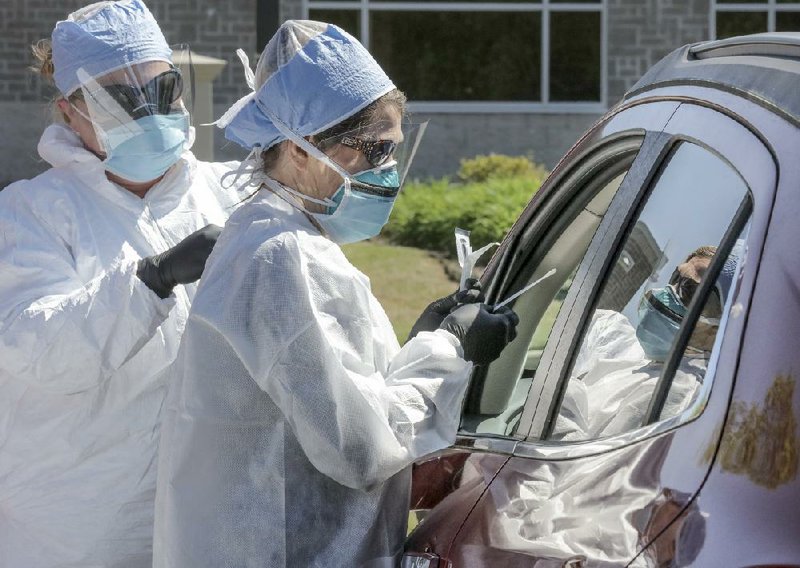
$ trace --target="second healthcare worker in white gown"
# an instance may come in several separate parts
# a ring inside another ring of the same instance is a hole
[[[56,25],[50,41],[37,45],[43,76],[54,76],[59,93],[55,103],[64,121],[48,126],[40,139],[39,154],[53,167],[35,178],[16,182],[0,192],[0,568],[104,567],[146,568],[152,564],[152,535],[160,409],[166,392],[166,369],[175,357],[196,285],[220,228],[208,224],[222,225],[241,197],[223,189],[218,180],[231,166],[198,162],[190,151],[192,132],[182,98],[185,77],[171,62],[171,51],[152,15],[140,0],[90,4]]]
[[[517,316],[507,309],[492,313],[484,304],[459,305],[449,314],[426,314],[412,339],[401,349],[386,314],[371,292],[368,279],[348,262],[338,245],[375,236],[386,221],[400,187],[414,139],[401,125],[405,99],[360,43],[336,26],[306,21],[287,21],[265,48],[255,73],[254,91],[223,117],[228,137],[258,154],[260,189],[231,219],[211,256],[186,326],[167,403],[159,462],[154,558],[156,567],[289,566],[395,566],[403,545],[409,497],[410,467],[414,459],[452,444],[471,366],[493,360],[516,333]]]

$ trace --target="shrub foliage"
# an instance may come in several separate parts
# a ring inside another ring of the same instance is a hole
[[[482,183],[491,179],[526,178],[542,181],[548,173],[542,165],[536,163],[530,158],[522,156],[511,156],[496,154],[490,154],[486,156],[477,156],[471,159],[463,159],[457,175],[460,181],[464,183]]]
[[[445,178],[422,183],[418,182],[407,184],[399,197],[389,222],[382,234],[393,243],[436,251],[455,256],[454,230],[457,226],[471,231],[473,249],[491,242],[500,242],[548,174],[545,168],[524,157],[489,155],[463,161],[458,174],[459,183]]]

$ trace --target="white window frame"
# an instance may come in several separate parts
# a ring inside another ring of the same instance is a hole
[[[767,14],[767,32],[774,32],[776,24],[776,14],[779,12],[800,12],[800,2],[796,2],[791,4],[779,3],[775,0],[769,0],[759,3],[755,2],[745,3],[727,3],[716,0],[710,0],[709,21],[709,34],[712,40],[717,39],[716,32],[716,16],[718,12],[759,12]]]
[[[449,2],[383,2],[379,0],[342,0],[336,1],[302,0],[302,14],[307,18],[311,9],[347,9],[360,11],[360,31],[362,43],[369,49],[370,42],[369,15],[370,11],[419,11],[442,12],[541,12],[542,18],[540,81],[542,101],[520,102],[486,101],[410,101],[411,110],[415,112],[446,113],[533,113],[556,114],[560,113],[603,114],[608,108],[607,78],[608,74],[607,56],[608,48],[608,19],[607,0],[592,4],[560,2],[556,3],[549,0],[544,0],[521,3],[471,3]],[[601,20],[600,54],[601,58],[600,89],[600,100],[583,102],[553,102],[549,101],[550,47],[550,12],[599,12]]]

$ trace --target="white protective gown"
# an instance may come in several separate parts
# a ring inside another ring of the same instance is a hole
[[[369,280],[349,263],[338,246],[320,234],[304,214],[265,188],[232,216],[210,258],[189,318],[168,395],[159,461],[154,558],[155,567],[293,567],[394,566],[401,552],[407,519],[411,463],[418,457],[448,446],[454,441],[471,364],[464,360],[458,339],[446,331],[423,332],[400,349],[387,315],[370,291]]]
[[[54,167],[33,179],[14,183],[0,193],[0,568],[81,567],[138,567],[150,566],[159,418],[166,390],[166,368],[174,359],[196,285],[178,286],[172,297],[162,300],[135,276],[137,259],[164,251],[207,223],[223,224],[239,198],[219,185],[219,176],[231,167],[198,162],[189,151],[142,200],[107,180],[100,160],[82,147],[79,138],[63,125],[48,126],[39,144],[39,154]]]
[[[554,430],[554,438],[563,441],[597,439],[620,434],[641,427],[665,363],[648,360],[638,340],[635,329],[624,315],[610,310],[597,310],[584,339],[565,393]],[[703,380],[706,368],[706,359],[683,357],[676,371],[662,413],[662,418],[674,417],[690,406]]]
[[[553,461],[511,460],[489,488],[489,498],[477,506],[492,508],[491,512],[475,513],[491,520],[484,533],[488,548],[508,551],[533,550],[543,557],[563,558],[568,555],[586,558],[586,567],[650,566],[644,556],[634,558],[642,545],[640,519],[653,508],[659,481],[652,473],[659,470],[653,464],[665,455],[664,443],[669,444],[669,438],[664,438],[651,445],[636,444],[586,460],[557,460]],[[565,393],[552,439],[559,442],[599,439],[632,431],[641,426],[663,366],[647,359],[635,335],[635,329],[624,315],[610,310],[597,310],[584,339]],[[676,416],[691,404],[705,374],[705,359],[684,358],[675,375],[662,416]],[[493,475],[498,470],[491,457],[476,455],[469,458],[461,483],[468,484],[471,476]],[[585,507],[586,495],[614,495],[594,509],[592,518],[577,523],[574,512]],[[480,565],[481,547],[476,547],[475,565]]]

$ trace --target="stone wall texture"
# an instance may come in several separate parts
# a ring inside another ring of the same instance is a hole
[[[74,10],[90,3],[85,0],[1,0],[0,5],[0,114],[0,187],[13,180],[34,175],[47,168],[36,155],[36,144],[42,129],[50,119],[47,104],[56,91],[27,69],[33,62],[29,46],[39,39],[49,37],[55,22]],[[450,174],[456,170],[460,158],[491,152],[532,155],[550,167],[598,116],[583,114],[442,114],[428,115],[432,123],[411,173],[421,176]],[[608,13],[608,104],[613,105],[654,62],[680,45],[708,37],[709,0],[606,0]],[[234,51],[241,46],[250,55],[254,66],[258,52],[256,23],[258,0],[148,0],[148,5],[154,13],[170,43],[188,43],[195,52],[225,60],[229,63],[214,83],[215,113],[219,115],[246,92],[242,70]],[[215,136],[216,159],[242,158],[242,150],[228,142],[217,132]],[[304,17],[301,0],[271,0],[279,3],[281,19]]]
[[[192,51],[232,62],[236,60],[235,51],[240,46],[252,56],[256,53],[256,0],[224,0],[201,2],[190,0],[149,0],[147,4],[155,16],[170,44],[188,43]],[[44,0],[4,0],[0,5],[0,102],[44,102],[55,93],[53,89],[27,69],[34,62],[30,52],[30,45],[40,39],[49,37],[56,22],[75,10],[90,3],[79,0],[62,0],[55,2]],[[241,65],[227,65],[215,85],[215,102],[225,102],[234,100],[243,94],[245,89]]]
[[[607,0],[608,12],[608,83],[609,103],[613,104],[654,64],[664,56],[682,45],[704,40],[709,37],[709,0]]]

